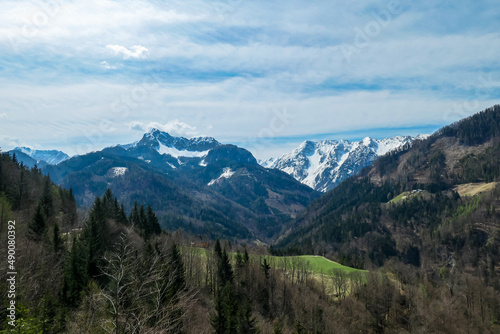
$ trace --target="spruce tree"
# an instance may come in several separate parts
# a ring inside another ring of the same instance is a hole
[[[123,224],[128,225],[129,223],[129,221],[126,215],[124,205],[122,202],[121,204],[117,218],[117,221]]]
[[[43,210],[42,209],[42,205],[39,203],[37,206],[35,213],[33,218],[28,225],[28,235],[31,239],[36,240],[40,240],[44,233],[45,233],[46,227],[46,221]]]
[[[138,227],[141,235],[144,239],[148,239],[149,235],[146,212],[143,205],[142,204],[139,208],[139,222]]]
[[[97,197],[90,213],[89,218],[84,227],[80,240],[85,258],[85,266],[87,273],[90,277],[94,277],[98,275],[101,258],[105,250],[106,236],[106,211],[102,200],[98,197]]]
[[[59,225],[56,222],[53,229],[53,247],[55,252],[58,253],[64,248],[64,242],[61,236],[60,231]]]
[[[12,219],[12,212],[10,203],[8,199],[5,195],[4,193],[0,193],[0,235],[4,236],[3,235],[3,230],[7,228],[8,221]]]
[[[158,218],[157,217],[151,207],[148,204],[147,209],[147,227],[148,235],[155,234],[157,234],[156,235],[161,233],[161,229]]]
[[[173,319],[181,319],[184,311],[179,304],[180,300],[179,293],[185,289],[185,283],[184,266],[180,252],[177,246],[173,244],[169,251],[169,265],[166,277],[166,281],[167,287],[165,296],[163,302],[174,306],[170,312],[169,316]],[[181,333],[183,325],[182,321],[171,321],[176,324],[172,332]]]
[[[211,322],[216,334],[228,334],[237,333],[238,325],[238,316],[237,318],[238,307],[236,295],[233,283],[233,279],[234,275],[227,251],[221,249],[219,240],[216,240],[215,252],[217,263],[217,282],[215,300],[215,314],[212,315]]]
[[[81,296],[80,293],[89,281],[89,277],[84,266],[84,256],[81,244],[74,235],[71,249],[66,262],[63,284],[63,299],[66,304],[72,306],[77,306],[80,301]]]
[[[238,321],[238,329],[237,334],[254,334],[258,332],[255,326],[255,320],[252,316],[252,310],[250,301],[245,297],[245,301],[239,305],[237,317]]]
[[[261,267],[263,271],[265,278],[268,279],[269,277],[269,271],[271,267],[270,267],[269,263],[268,263],[266,258],[264,258],[263,263],[262,262]]]
[[[169,259],[170,257],[170,270],[173,276],[173,283],[171,286],[171,290],[170,295],[172,296],[176,293],[182,290],[185,286],[185,278],[184,267],[181,254],[177,245],[173,244],[170,250]]]
[[[139,213],[139,209],[137,201],[135,201],[133,205],[133,208],[130,215],[129,220],[131,224],[135,226],[136,229],[140,229],[139,223],[140,225]]]
[[[53,200],[52,183],[49,177],[50,176],[45,176],[44,179],[44,183],[42,195],[40,201],[46,218],[50,218],[53,214],[54,213]]]

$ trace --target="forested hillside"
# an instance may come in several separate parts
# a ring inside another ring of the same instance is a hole
[[[500,302],[495,271],[487,267],[489,282],[470,272],[456,273],[460,263],[451,263],[434,272],[423,264],[427,259],[422,255],[419,269],[418,253],[408,250],[408,266],[393,257],[381,270],[370,272],[337,269],[327,272],[314,271],[310,263],[298,257],[272,259],[263,255],[267,249],[217,241],[212,242],[177,232],[172,234],[161,232],[157,217],[151,208],[136,203],[129,214],[109,190],[97,198],[87,216],[78,218],[72,192],[57,187],[36,169],[28,169],[3,153],[0,158],[2,245],[6,237],[5,228],[8,220],[16,219],[16,324],[15,333],[147,333],[294,334],[315,333],[452,333],[499,332]],[[0,293],[5,297],[8,287],[5,277],[7,260],[1,263]],[[7,307],[2,307],[0,331],[8,333],[13,328],[8,324]],[[472,202],[456,211],[466,217],[476,204]],[[0,258],[7,259],[7,248],[1,247]],[[494,253],[488,240],[485,246]]]
[[[497,301],[500,288],[500,166],[500,106],[495,106],[444,128],[434,134],[426,140],[414,142],[412,146],[379,158],[358,177],[351,178],[323,197],[313,203],[290,227],[288,233],[281,238],[273,252],[280,254],[308,253],[324,254],[345,264],[360,268],[374,268],[401,263],[411,266],[417,282],[430,281],[437,285],[447,283],[450,287],[450,298],[456,297],[457,301],[470,303],[467,296],[457,297],[453,289],[470,289],[471,280],[482,289],[493,288],[491,294]],[[492,311],[498,321],[499,310],[495,307]],[[471,307],[468,303],[463,312]]]
[[[73,157],[56,165],[44,164],[43,173],[51,175],[55,183],[73,189],[76,201],[83,208],[91,207],[96,196],[101,196],[109,187],[125,206],[125,210],[131,210],[134,202],[146,203],[154,209],[163,228],[170,230],[182,229],[193,234],[199,234],[212,239],[221,238],[237,240],[262,240],[266,242],[273,240],[285,224],[320,194],[297,181],[287,174],[277,170],[269,170],[260,166],[250,152],[237,146],[220,144],[212,138],[194,138],[172,137],[167,133],[156,130],[146,133],[140,141],[126,145],[118,145],[95,152]],[[28,157],[25,162],[34,164],[34,160]],[[24,154],[13,150],[19,155]]]
[[[496,183],[500,175],[500,107],[496,106],[444,128],[426,140],[414,142],[412,146],[379,158],[358,177],[351,178],[334,190],[313,203],[293,224],[287,235],[281,238],[278,246],[288,246],[307,253],[328,253],[345,263],[359,267],[370,265],[381,266],[388,258],[395,257],[408,263],[420,264],[420,256],[431,257],[433,262],[437,261],[435,252],[453,254],[462,250],[464,246],[481,247],[485,245],[497,246],[498,208],[498,187]],[[460,195],[457,191],[460,185],[480,186],[485,183],[489,185],[488,190],[475,196]],[[497,255],[488,253],[494,263],[498,263]]]

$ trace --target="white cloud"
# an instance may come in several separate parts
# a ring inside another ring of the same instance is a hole
[[[401,14],[391,18],[390,24],[373,37],[347,62],[339,46],[355,45],[356,28],[365,29],[375,19],[372,15],[386,9],[389,1],[376,0],[358,1],[326,0],[312,2],[303,0],[253,1],[150,1],[86,0],[37,2],[30,0],[1,0],[0,8],[0,112],[0,134],[18,137],[29,144],[37,143],[56,134],[67,135],[67,140],[53,140],[59,145],[86,142],[93,151],[108,145],[135,140],[129,128],[144,131],[156,127],[176,135],[195,136],[202,132],[229,143],[257,137],[262,129],[274,128],[272,109],[287,106],[297,117],[274,135],[288,137],[374,127],[405,126],[453,121],[444,116],[457,103],[472,100],[463,117],[498,102],[500,35],[495,27],[499,10],[495,0],[475,2],[459,0],[453,8],[435,0],[407,1]],[[141,66],[122,59],[143,59]],[[47,86],[46,77],[56,79]],[[107,118],[113,127],[103,122]]]
[[[0,115],[0,119],[5,118],[7,118],[7,115],[5,113],[1,113]]]
[[[117,69],[118,67],[114,65],[109,64],[107,61],[101,61],[101,64],[100,62],[101,67],[105,68],[106,69]]]
[[[176,119],[164,124],[157,122],[151,122],[146,124],[142,122],[138,121],[134,121],[129,124],[130,129],[136,130],[147,131],[153,129],[157,129],[168,133],[174,136],[193,137],[200,135],[197,127],[188,124],[180,121]]]
[[[7,136],[3,135],[4,136],[0,136],[0,141],[2,145],[0,145],[0,151],[7,151],[14,148],[14,147],[21,146],[28,146],[26,145],[22,145],[18,144],[20,143],[19,139],[11,136]]]
[[[118,55],[123,57],[123,59],[135,58],[136,59],[145,59],[149,55],[149,51],[146,47],[139,45],[132,46],[130,50],[125,47],[120,45],[112,45],[110,44],[106,46],[106,49],[113,51],[115,55]]]

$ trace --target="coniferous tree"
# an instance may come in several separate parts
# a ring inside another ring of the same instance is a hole
[[[65,206],[67,206],[66,210],[65,211],[68,215],[69,216],[68,220],[70,224],[70,225],[74,225],[76,223],[77,219],[77,207],[75,199],[72,188],[70,188],[67,197],[67,201]]]
[[[44,213],[46,218],[48,218],[52,216],[54,212],[53,202],[52,183],[48,175],[44,178],[44,182],[42,195],[40,201]]]
[[[147,209],[147,234],[148,236],[152,234],[159,234],[161,233],[161,229],[158,218],[152,209],[148,204]]]
[[[46,221],[42,207],[43,206],[39,203],[35,212],[35,214],[33,218],[28,225],[28,235],[31,239],[36,240],[40,240],[46,230]]]
[[[129,223],[129,221],[125,212],[124,204],[122,202],[121,204],[117,218],[117,221],[123,224],[128,225]]]
[[[137,201],[135,201],[133,205],[133,208],[130,215],[129,220],[131,224],[135,226],[135,228],[140,229],[140,224],[139,209]]]
[[[78,305],[81,297],[80,293],[89,281],[89,278],[85,270],[83,260],[84,255],[80,244],[75,236],[72,242],[72,247],[67,259],[64,275],[63,290],[63,300],[68,305],[74,306]]]
[[[22,165],[18,168],[20,169],[19,178],[17,186],[17,190],[13,207],[14,210],[17,210],[23,206],[26,201],[28,197],[28,184],[26,175],[26,171]]]
[[[8,221],[12,219],[12,212],[10,203],[8,199],[3,192],[0,195],[0,235],[2,235],[4,228],[7,228],[7,225]]]
[[[215,301],[215,314],[212,315],[211,320],[212,327],[213,327],[216,334],[224,334],[237,333],[238,325],[238,307],[236,295],[233,283],[233,278],[234,276],[227,252],[221,249],[219,240],[216,240],[215,251],[217,266],[217,283]]]
[[[243,259],[245,263],[249,263],[250,257],[249,259],[249,254],[246,248],[245,249]]]
[[[166,275],[166,292],[163,299],[163,303],[171,306],[170,317],[173,319],[181,319],[184,312],[183,308],[179,304],[179,296],[186,286],[183,261],[179,249],[174,243],[169,251],[168,257],[169,261],[168,271]],[[183,324],[182,321],[172,321],[175,325],[173,332],[182,333]]]
[[[114,206],[115,200],[114,202],[114,197],[111,190],[108,188],[104,194],[102,199],[103,203],[104,206],[107,211],[106,215],[109,217],[114,217]]]
[[[53,233],[53,247],[55,252],[58,253],[64,248],[64,242],[61,236],[59,225],[56,223],[54,224]]]
[[[219,263],[218,274],[220,287],[223,287],[227,285],[231,285],[233,282],[234,275],[227,252],[224,249],[220,258]]]
[[[101,199],[97,197],[90,213],[89,218],[84,227],[80,240],[82,250],[84,254],[86,271],[89,277],[96,277],[99,273],[99,268],[101,260],[101,256],[103,255],[105,249],[106,217],[106,210]]]
[[[119,221],[120,215],[120,205],[117,198],[115,197],[114,196],[113,207],[113,217],[116,221],[121,222]]]
[[[173,244],[170,250],[169,258],[170,268],[169,268],[173,276],[173,282],[170,286],[171,291],[167,293],[170,297],[174,296],[177,292],[181,291],[185,286],[185,279],[184,266],[181,254],[177,245]]]
[[[143,205],[142,204],[139,208],[139,221],[138,228],[142,237],[146,239],[148,239],[149,235],[147,220],[146,212]]]
[[[271,268],[266,258],[264,258],[263,263],[262,262],[261,267],[265,276],[266,279],[270,278],[269,277],[269,271]]]
[[[246,297],[245,300],[239,307],[237,315],[238,323],[238,334],[254,334],[258,332],[255,324],[255,320],[252,316],[252,310],[250,301]]]

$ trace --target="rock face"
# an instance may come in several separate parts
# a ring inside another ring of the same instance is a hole
[[[370,165],[374,160],[390,151],[398,149],[407,145],[411,145],[413,140],[425,138],[425,136],[412,137],[408,136],[399,136],[380,140],[367,137],[358,142],[352,142],[345,140],[326,140],[318,142],[306,141],[291,152],[276,159],[272,158],[262,161],[261,164],[265,167],[278,169],[292,176],[297,180],[306,185],[320,192],[326,192],[334,188],[345,179],[358,173],[364,168]]]

